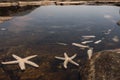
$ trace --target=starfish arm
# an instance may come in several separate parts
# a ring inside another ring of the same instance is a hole
[[[68,60],[65,60],[63,64],[64,67],[67,68]]]
[[[56,59],[65,60],[65,58],[61,57],[59,57],[55,56]]]
[[[0,62],[3,64],[15,64],[19,62],[17,61],[10,61],[6,62]]]
[[[75,65],[78,66],[80,65],[72,60],[70,60],[70,64],[71,63]]]
[[[37,56],[38,55],[33,55],[25,58],[23,58],[27,60],[33,58]]]
[[[82,48],[89,48],[89,46],[76,43],[72,43],[72,45]]]
[[[14,54],[12,55],[15,59],[19,60],[17,59],[21,59],[22,58]]]
[[[30,61],[28,61],[24,62],[35,67],[39,67],[40,66],[35,63]]]
[[[78,55],[76,54],[71,57],[69,58],[73,59]]]
[[[25,64],[24,62],[19,62],[19,66],[21,70],[25,70],[26,69]]]
[[[89,60],[90,59],[91,59],[93,51],[93,49],[89,49],[87,52]]]
[[[64,54],[65,58],[68,58],[68,56],[66,52]]]

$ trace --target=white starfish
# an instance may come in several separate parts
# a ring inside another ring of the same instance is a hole
[[[14,54],[12,56],[17,60],[14,61],[2,62],[2,64],[14,64],[18,63],[21,69],[21,70],[25,70],[26,69],[25,64],[26,63],[30,65],[35,67],[39,67],[40,66],[35,63],[28,60],[35,57],[38,55],[34,55],[24,58],[22,58]]]
[[[58,56],[54,57],[57,59],[64,60],[63,66],[66,68],[67,68],[68,61],[69,62],[77,66],[78,66],[80,65],[72,60],[76,57],[76,54],[71,57],[68,56],[67,53],[64,53],[64,58],[62,57],[56,57]]]
[[[87,36],[82,36],[83,39],[91,39],[97,37],[93,35],[85,35]]]
[[[80,44],[78,43],[72,43],[72,45],[82,48],[89,48],[89,46]]]
[[[93,42],[94,41],[84,41],[80,43],[85,44]]]
[[[94,44],[98,44],[103,41],[101,40],[97,40],[99,41],[94,42]]]
[[[89,61],[90,60],[93,54],[93,48],[89,48],[87,52],[88,56]]]

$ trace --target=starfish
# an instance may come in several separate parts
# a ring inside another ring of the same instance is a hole
[[[35,63],[28,60],[35,57],[38,55],[27,56],[29,57],[23,58],[22,58],[14,54],[12,56],[17,60],[14,61],[2,62],[2,64],[14,64],[18,63],[20,67],[21,70],[25,70],[26,69],[25,64],[25,63],[35,67],[39,67],[40,66]]]
[[[71,57],[68,56],[67,53],[64,53],[64,59],[63,57],[59,57],[55,56],[55,58],[60,60],[64,60],[63,66],[65,67],[63,68],[67,68],[67,66],[68,62],[69,62],[77,66],[78,66],[80,65],[72,60],[76,57],[76,54]]]
[[[90,60],[93,54],[93,48],[89,48],[87,52],[88,56],[89,61]]]
[[[72,43],[72,45],[82,48],[89,48],[89,46],[84,45],[77,43]]]
[[[103,41],[101,40],[97,40],[99,41],[94,42],[94,44],[98,44]]]
[[[82,41],[84,42],[80,42],[83,44],[92,43],[94,41]]]

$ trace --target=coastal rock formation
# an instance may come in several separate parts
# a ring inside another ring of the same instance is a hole
[[[0,3],[0,7],[8,7],[13,6],[17,7],[30,6],[35,6],[48,5],[52,5],[50,4],[54,5],[52,4],[59,5],[86,5],[86,4],[90,5],[105,4],[110,4],[119,6],[120,4],[120,0],[1,0]]]
[[[56,51],[55,49],[55,52],[49,51],[52,50],[49,46],[40,46],[36,48],[39,48],[39,49],[34,48],[34,49],[29,47],[29,48],[25,46],[18,46],[14,47],[11,47],[10,49],[5,49],[5,51],[7,50],[7,52],[6,52],[2,51],[2,54],[0,56],[0,62],[5,61],[13,60],[15,59],[11,56],[13,53],[20,56],[25,57],[29,55],[37,54],[38,56],[35,58],[31,59],[31,61],[33,61],[39,65],[39,67],[37,68],[27,65],[26,66],[26,70],[22,71],[20,69],[18,65],[19,64],[11,65],[4,65],[0,64],[1,65],[0,70],[0,80],[57,80],[55,79],[60,80],[71,80],[76,79],[74,80],[79,80],[79,72],[78,68],[80,68],[75,66],[71,64],[70,63],[68,69],[66,69],[62,66],[62,62],[58,60],[57,61],[54,57],[59,54],[63,52],[58,53],[60,52],[55,53]],[[57,48],[59,47],[55,45],[51,47],[58,49],[57,50],[60,49],[64,49],[66,48],[62,47]],[[61,56],[62,55],[64,54],[61,54]],[[76,62],[76,59],[75,60]]]
[[[102,51],[95,54],[94,55],[91,60],[87,62],[85,66],[81,69],[80,73],[82,77],[82,80],[120,80],[120,49],[116,49],[118,50],[112,50]]]
[[[10,48],[5,48],[0,55],[0,62],[5,61],[14,60],[11,55],[11,54],[15,53],[14,54],[24,57],[31,55],[36,54],[39,56],[34,59],[31,59],[31,61],[33,61],[39,65],[40,66],[39,68],[35,68],[31,66],[27,65],[26,66],[26,70],[22,72],[17,64],[13,65],[4,65],[0,64],[0,80],[57,80],[55,79],[60,80],[120,80],[120,49],[114,50],[103,51],[96,53],[92,56],[91,60],[87,60],[77,61],[80,57],[77,59],[74,60],[81,65],[79,67],[69,64],[68,69],[66,69],[62,66],[62,62],[58,60],[54,59],[55,55],[61,56],[64,54],[59,54],[63,52],[61,52],[57,52],[60,48],[60,51],[68,49],[66,47],[62,47],[55,45],[52,46],[52,48],[50,48],[50,46],[38,46],[34,48],[26,46],[21,46],[18,46]],[[84,61],[85,61],[83,64],[81,63]],[[52,49],[53,47],[54,49],[53,51]],[[80,75],[79,73],[80,70]]]

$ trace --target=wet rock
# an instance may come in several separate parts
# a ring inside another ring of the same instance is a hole
[[[9,76],[6,74],[2,68],[0,68],[0,80],[10,80]]]
[[[76,79],[74,80],[79,80],[79,72],[78,67],[75,66],[71,64],[70,63],[68,69],[64,69],[63,65],[61,64],[64,62],[55,59],[54,56],[59,54],[60,55],[64,55],[59,53],[63,53],[61,52],[55,53],[56,51],[55,52],[51,52],[52,49],[48,49],[51,47],[47,46],[42,46],[36,47],[40,49],[36,50],[36,48],[34,49],[29,48],[31,47],[25,47],[27,46],[19,45],[21,46],[16,46],[12,47],[6,51],[8,52],[4,54],[1,54],[0,58],[0,62],[4,61],[8,61],[15,60],[11,55],[14,53],[15,54],[21,56],[19,57],[24,57],[34,54],[39,55],[35,58],[34,58],[30,60],[38,64],[41,67],[37,68],[33,67],[26,64],[26,69],[25,71],[21,71],[18,65],[19,64],[9,65],[2,65],[1,69],[6,73],[2,74],[1,75],[2,71],[0,71],[0,80],[57,80],[55,79],[60,80],[71,80]],[[58,49],[59,44],[58,46],[54,45],[54,46],[58,48],[55,49]],[[64,49],[63,47],[59,47],[59,49]],[[3,76],[8,76],[9,79],[6,79],[8,78]],[[44,49],[45,47],[46,51]]]
[[[85,66],[81,69],[80,74],[82,76],[82,80],[120,80],[120,53],[117,52],[120,52],[120,49],[116,49],[118,50],[114,50],[102,51],[95,54],[94,55],[91,60],[87,62]]]
[[[119,22],[118,20],[117,25],[120,26],[120,21]]]
[[[15,59],[11,56],[13,53],[22,57],[30,56],[31,55],[35,54],[39,55],[35,58],[30,60],[38,64],[41,67],[37,68],[33,67],[26,64],[26,69],[25,71],[21,71],[18,65],[19,64],[11,65],[1,65],[0,70],[0,80],[57,80],[55,79],[60,80],[119,80],[120,78],[120,49],[115,50],[103,51],[96,53],[92,56],[91,60],[85,60],[81,61],[81,58],[79,57],[75,57],[78,59],[74,60],[81,65],[80,66],[79,68],[71,64],[68,64],[68,69],[64,69],[63,64],[63,62],[55,59],[54,56],[62,56],[64,55],[60,53],[63,53],[64,49],[73,53],[74,53],[74,49],[73,51],[66,46],[57,45],[53,45],[49,46],[49,45],[44,46],[42,45],[38,47],[39,46],[34,46],[34,48],[31,46],[27,47],[29,46],[18,45],[20,46],[16,46],[9,48],[11,49],[5,49],[6,52],[6,50],[8,51],[4,54],[0,54],[0,62],[13,60]],[[80,63],[76,60],[79,60],[80,58]],[[86,61],[82,64],[81,62],[84,62],[82,61]],[[79,73],[79,69],[80,71],[80,76]],[[59,48],[60,52],[58,50]],[[70,55],[72,55],[71,53]]]

